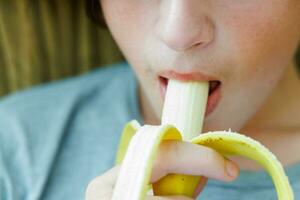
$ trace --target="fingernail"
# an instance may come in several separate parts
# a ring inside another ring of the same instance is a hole
[[[231,177],[236,177],[238,173],[238,170],[235,164],[234,165],[231,161],[227,160],[226,163],[226,168],[227,174]]]

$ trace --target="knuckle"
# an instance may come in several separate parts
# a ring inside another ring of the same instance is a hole
[[[177,157],[173,155],[175,154],[179,154],[178,143],[178,141],[164,141],[160,144],[158,152],[156,155],[156,158],[153,165],[152,172],[153,170],[152,177],[151,181],[155,181],[167,174],[171,172],[170,165],[172,166],[175,162],[173,157]]]
[[[223,157],[215,150],[210,148],[206,148],[206,157],[208,161],[212,163],[216,163],[217,162],[221,160],[219,159],[223,160]]]
[[[179,152],[178,145],[175,145],[179,142],[175,141],[163,141],[160,146],[159,149],[159,153],[157,155],[156,161],[156,165],[161,168],[163,167],[165,163],[169,163],[170,159],[173,158],[169,155],[174,154],[179,154]]]
[[[219,165],[223,163],[224,162],[219,162],[224,160],[223,156],[220,155],[222,154],[220,154],[215,150],[211,148],[205,146],[201,146],[200,144],[200,148],[201,147],[203,151],[202,153],[203,159],[207,162],[205,163],[212,164],[217,164]]]
[[[171,173],[174,167],[176,168],[177,165],[180,165],[179,159],[181,161],[184,156],[184,149],[185,144],[184,142],[176,141],[169,141],[166,147],[166,155],[163,161],[163,162],[167,164],[164,167],[164,168],[167,173]]]
[[[214,154],[218,154],[217,151],[209,147],[202,145],[198,145],[201,149],[202,147],[202,150],[206,153],[210,155]]]

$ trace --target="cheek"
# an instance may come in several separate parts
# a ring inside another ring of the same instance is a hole
[[[108,25],[110,31],[114,39],[123,53],[127,60],[133,67],[140,66],[143,62],[141,54],[145,39],[149,33],[149,20],[153,18],[149,13],[149,6],[152,6],[142,1],[136,0],[101,0],[104,15]],[[136,69],[137,73],[142,76],[146,76],[147,71],[140,69]]]
[[[151,106],[156,114],[156,116],[160,116],[160,110],[162,103],[159,93],[157,82],[151,70],[146,67],[149,67],[145,64],[143,52],[143,47],[145,43],[146,39],[151,33],[149,29],[151,26],[151,21],[149,21],[154,19],[153,14],[155,13],[150,14],[149,11],[155,9],[149,9],[149,6],[154,6],[144,2],[136,0],[102,0],[102,2],[105,18],[111,33],[119,47],[129,63],[132,67],[135,72],[143,90],[146,96],[150,101],[152,105]]]
[[[249,6],[239,7],[231,7],[227,8],[227,12],[222,21],[224,33],[226,41],[224,42],[231,51],[235,66],[237,66],[237,70],[242,80],[252,75],[256,75],[259,73],[265,73],[271,69],[276,71],[276,68],[281,68],[286,66],[290,61],[297,45],[297,41],[299,38],[299,30],[294,29],[297,17],[292,14],[293,10],[289,13],[287,12],[290,5],[285,1],[284,5],[278,6],[273,2],[262,1],[261,3],[249,3]]]
[[[137,42],[141,36],[141,29],[142,31],[141,23],[142,19],[141,19],[143,8],[137,4],[133,4],[131,0],[100,0],[103,12],[104,17],[107,23],[109,29],[112,35],[117,43],[121,49],[124,48],[129,49],[135,46]],[[132,38],[136,38],[133,42]]]
[[[104,16],[110,30],[117,42],[122,42],[121,45],[125,42],[137,45],[139,41],[145,37],[150,28],[149,24],[153,21],[153,17],[157,14],[154,12],[156,9],[154,3],[148,3],[148,1],[132,0],[100,0]]]

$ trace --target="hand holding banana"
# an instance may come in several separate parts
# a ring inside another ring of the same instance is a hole
[[[141,127],[136,121],[132,121],[125,126],[121,140],[119,150],[117,157],[117,163],[122,163],[112,196],[112,200],[144,200],[151,186],[155,195],[182,195],[190,197],[194,197],[199,181],[203,181],[203,177],[187,175],[173,174],[168,175],[150,185],[152,168],[157,157],[157,153],[161,142],[180,141],[184,141],[212,148],[222,155],[226,157],[230,155],[240,155],[254,160],[261,164],[270,175],[274,183],[279,200],[294,200],[293,192],[283,168],[280,163],[273,154],[260,143],[250,138],[240,134],[227,131],[218,131],[197,135],[201,132],[208,91],[208,83],[186,83],[170,80],[168,86],[162,118],[162,125],[158,126],[145,125]],[[195,157],[196,161],[199,158]]]

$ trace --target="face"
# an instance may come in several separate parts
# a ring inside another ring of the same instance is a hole
[[[213,110],[205,118],[203,131],[228,129],[239,130],[245,123],[257,110],[278,81],[287,65],[291,62],[300,40],[300,0],[253,0],[249,1],[241,0],[236,1],[222,0],[207,1],[191,0],[100,0],[104,16],[110,30],[117,43],[134,70],[138,78],[145,97],[149,102],[149,106],[154,110],[156,117],[160,118],[163,104],[164,90],[167,78],[202,81],[218,81],[219,85],[218,89],[213,91],[214,97],[209,96]]]

